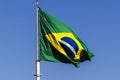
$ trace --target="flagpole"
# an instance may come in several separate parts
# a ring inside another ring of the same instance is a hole
[[[40,65],[39,52],[39,27],[38,20],[39,22],[38,17],[38,9],[39,11],[38,4],[38,0],[36,0],[36,72],[35,77],[36,75],[36,80],[40,80]]]

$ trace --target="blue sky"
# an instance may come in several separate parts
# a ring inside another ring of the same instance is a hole
[[[45,62],[41,62],[41,74],[44,74],[43,75],[40,80],[119,80],[120,78],[119,73],[120,75],[120,57],[119,59],[120,53],[120,35],[119,37],[120,31],[120,1],[118,0],[39,0],[39,4],[43,10],[44,10],[55,17],[67,24],[80,38],[86,44],[90,51],[94,53],[96,55],[92,58],[92,62],[87,61],[81,64],[80,68],[76,68],[71,64],[57,63]],[[36,21],[35,4],[35,0],[1,0],[0,3],[0,80],[35,80],[34,73],[35,75],[35,67],[36,45]]]

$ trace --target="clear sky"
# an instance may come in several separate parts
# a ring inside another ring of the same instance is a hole
[[[80,38],[87,46],[91,52],[92,52],[96,55],[93,57],[91,62],[87,61],[83,63],[80,64],[80,68],[76,68],[71,64],[57,63],[45,62],[41,62],[41,74],[44,74],[43,75],[40,80],[120,80],[120,0],[39,0],[39,4],[43,10],[44,10],[55,17],[67,24]],[[0,0],[0,80],[35,80],[34,73],[35,75],[35,69],[36,47],[36,25],[35,0]]]

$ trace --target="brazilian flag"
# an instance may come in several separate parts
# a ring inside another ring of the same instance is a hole
[[[39,14],[40,24],[39,22],[40,30],[40,60],[43,61],[58,62],[67,63],[71,63],[75,65],[77,67],[81,66],[80,65],[80,61],[81,62],[88,60],[91,60],[91,57],[93,57],[93,55],[88,49],[84,43],[79,39],[69,27],[62,22],[50,15],[45,12],[39,8]]]

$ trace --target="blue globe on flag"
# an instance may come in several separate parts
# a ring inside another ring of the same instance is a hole
[[[66,53],[70,58],[74,59],[75,56],[78,50],[78,46],[74,40],[68,37],[64,37],[60,39],[59,42]]]

